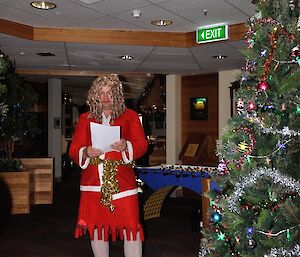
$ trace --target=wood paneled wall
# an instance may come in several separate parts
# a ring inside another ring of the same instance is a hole
[[[184,146],[188,138],[194,137],[198,134],[203,134],[213,139],[217,139],[218,135],[218,74],[211,74],[188,76],[183,76],[182,79],[182,118],[182,142]],[[190,97],[208,97],[208,120],[190,120]],[[215,145],[211,147],[214,149],[207,149],[210,153],[214,155]],[[212,156],[208,159],[216,159],[215,156]]]

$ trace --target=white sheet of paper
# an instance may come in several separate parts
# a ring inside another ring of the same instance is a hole
[[[110,145],[115,142],[120,140],[120,126],[109,126],[91,122],[90,124],[91,134],[92,146],[96,148],[98,148],[105,152],[108,152],[113,150]]]

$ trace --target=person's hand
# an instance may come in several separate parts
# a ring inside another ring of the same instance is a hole
[[[126,140],[123,138],[121,138],[120,141],[117,141],[115,142],[111,145],[112,149],[119,151],[125,151],[127,147]]]
[[[88,146],[86,149],[85,154],[86,152],[86,157],[92,158],[97,157],[98,157],[102,154],[104,153],[101,149],[95,148],[91,146]]]

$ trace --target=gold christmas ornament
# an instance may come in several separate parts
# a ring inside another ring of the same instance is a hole
[[[238,145],[238,149],[240,152],[244,152],[248,150],[249,148],[248,144],[244,141],[242,143],[241,141]]]

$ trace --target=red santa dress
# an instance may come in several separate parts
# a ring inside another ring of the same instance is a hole
[[[119,186],[119,193],[112,195],[112,202],[115,206],[115,210],[111,211],[105,206],[100,203],[101,195],[100,189],[103,182],[103,163],[97,164],[92,164],[89,158],[83,160],[83,150],[91,144],[90,122],[100,123],[89,117],[89,112],[81,114],[75,130],[69,152],[70,157],[83,168],[80,183],[80,190],[81,190],[77,224],[75,230],[75,237],[78,238],[88,231],[91,239],[94,240],[94,231],[97,227],[98,233],[98,239],[102,240],[102,229],[104,232],[104,240],[109,240],[109,234],[114,242],[118,234],[122,240],[125,232],[127,240],[136,240],[137,232],[140,232],[140,239],[144,240],[143,230],[139,220],[138,191],[133,168],[129,166],[122,165],[118,166],[116,176]],[[128,163],[141,157],[146,153],[148,145],[137,113],[129,109],[125,109],[125,112],[118,118],[114,120],[113,126],[120,126],[121,130],[121,138],[126,138],[127,147],[127,151],[121,152],[113,151],[105,153],[101,158],[112,160],[122,160]]]

